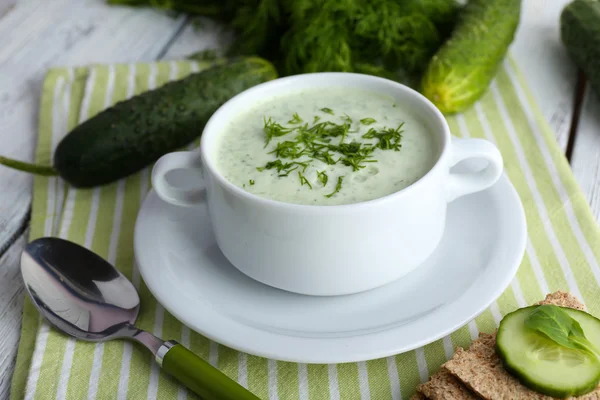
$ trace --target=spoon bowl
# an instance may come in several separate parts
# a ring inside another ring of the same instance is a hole
[[[130,281],[104,259],[84,248],[59,238],[41,238],[27,245],[21,257],[21,270],[26,286],[35,306],[52,324],[65,333],[79,339],[91,341],[102,341],[122,337],[128,337],[129,325],[133,325],[139,312],[140,301],[136,290]]]

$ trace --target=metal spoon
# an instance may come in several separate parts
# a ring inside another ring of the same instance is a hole
[[[143,345],[153,353],[158,364],[168,373],[206,400],[259,400],[257,397],[175,341],[164,341],[145,331],[138,329],[133,325],[138,315],[140,301],[136,290],[129,280],[101,257],[81,246],[62,239],[46,237],[35,240],[27,245],[21,257],[21,269],[26,289],[40,313],[59,330],[78,339],[95,342],[117,339],[131,339]]]

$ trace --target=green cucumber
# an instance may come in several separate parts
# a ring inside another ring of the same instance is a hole
[[[577,66],[586,74],[593,89],[600,97],[600,1],[596,0],[577,0],[566,6],[561,15],[561,36],[570,56]]]
[[[40,166],[0,157],[0,164],[24,171],[42,175],[59,175],[74,187],[92,187],[112,182],[136,172],[156,161],[160,156],[178,149],[199,137],[207,121],[220,106],[235,95],[253,86],[277,78],[277,72],[270,63],[256,56],[228,61],[220,61],[213,67],[180,80],[168,83],[161,87],[144,93],[110,107],[76,127],[61,140],[54,154],[54,166]]]
[[[560,398],[585,394],[595,389],[600,381],[600,361],[596,355],[581,348],[571,348],[559,345],[548,337],[526,326],[526,321],[539,306],[533,306],[519,309],[505,316],[501,322],[496,339],[497,353],[502,361],[506,370],[516,377],[526,386],[540,393]],[[600,343],[600,320],[585,312],[573,309],[558,307],[565,312],[581,326],[587,340],[597,347]]]
[[[421,92],[428,98],[444,113],[449,114],[462,111],[469,107],[485,93],[503,60],[514,37],[520,18],[521,0],[470,0],[462,11],[457,24],[448,40],[433,57],[423,76]]]

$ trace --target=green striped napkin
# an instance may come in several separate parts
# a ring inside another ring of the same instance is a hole
[[[244,354],[212,342],[182,325],[158,304],[140,278],[133,259],[133,232],[137,211],[149,188],[148,170],[114,184],[91,190],[74,190],[57,178],[35,177],[31,228],[31,239],[46,235],[55,235],[83,244],[116,265],[139,288],[142,305],[138,326],[163,337],[176,339],[264,399],[378,399],[406,399],[413,394],[418,383],[426,380],[453,352],[456,346],[467,346],[480,331],[491,332],[506,312],[542,299],[546,293],[560,289],[571,292],[583,301],[592,313],[600,316],[600,236],[597,225],[564,157],[515,64],[507,60],[486,96],[467,113],[448,119],[453,132],[456,136],[485,138],[496,143],[504,156],[507,174],[517,189],[524,204],[529,228],[526,253],[516,279],[501,297],[477,319],[445,338],[415,351],[373,361],[334,365],[310,365],[280,362]],[[179,399],[196,397],[161,372],[147,352],[127,342],[120,341],[98,344],[74,341],[58,333],[41,320],[29,301],[25,305],[22,334],[11,398],[44,399]],[[50,70],[45,80],[41,104],[37,161],[50,163],[52,151],[61,137],[75,125],[117,101],[183,76],[204,66],[195,62],[182,61],[147,64],[100,65],[83,68],[63,68]]]

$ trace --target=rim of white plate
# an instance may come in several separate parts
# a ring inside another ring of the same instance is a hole
[[[527,234],[525,214],[519,195],[504,174],[494,186],[501,186],[499,202],[503,205],[501,212],[510,218],[512,230],[506,237],[506,249],[511,255],[507,263],[498,268],[488,269],[463,293],[445,306],[407,324],[392,327],[388,329],[345,337],[321,338],[288,335],[260,329],[245,324],[220,312],[207,301],[202,310],[197,307],[191,311],[185,300],[176,300],[172,287],[166,287],[157,274],[152,274],[151,264],[159,262],[147,251],[143,251],[143,242],[146,238],[144,225],[150,222],[153,202],[162,202],[151,190],[143,204],[136,222],[134,239],[135,257],[140,272],[148,288],[160,303],[181,322],[202,335],[222,345],[254,355],[283,361],[320,364],[354,362],[381,358],[413,350],[442,338],[463,326],[487,309],[507,288],[516,274],[525,251]],[[400,336],[406,340],[397,340]]]

